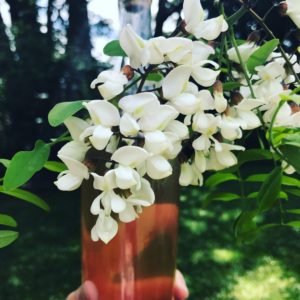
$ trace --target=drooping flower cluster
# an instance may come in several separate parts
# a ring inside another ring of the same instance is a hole
[[[134,221],[143,208],[152,205],[156,199],[149,180],[160,180],[172,174],[172,160],[178,158],[182,166],[179,182],[182,186],[195,185],[202,185],[204,172],[210,170],[221,170],[236,164],[237,159],[233,151],[241,151],[245,148],[234,143],[243,137],[243,131],[256,129],[264,122],[269,123],[278,104],[282,93],[290,93],[284,86],[294,80],[285,70],[285,64],[275,51],[265,65],[257,67],[257,74],[251,80],[253,86],[249,88],[243,74],[235,72],[232,75],[241,86],[234,97],[223,89],[223,83],[219,80],[222,71],[218,62],[214,59],[215,49],[207,42],[217,38],[229,28],[222,15],[214,19],[204,20],[204,12],[199,0],[185,0],[183,7],[186,25],[185,30],[195,38],[175,37],[166,38],[161,37],[144,40],[136,34],[129,25],[124,28],[120,36],[120,44],[130,60],[130,70],[139,76],[137,92],[132,94],[126,94],[132,76],[123,71],[104,71],[92,82],[91,87],[98,89],[103,99],[83,103],[90,117],[86,121],[75,117],[68,118],[65,123],[73,139],[59,151],[58,156],[66,165],[68,169],[60,174],[56,183],[57,187],[62,190],[73,190],[79,187],[83,180],[92,176],[94,187],[99,193],[92,203],[91,213],[99,217],[91,232],[92,239],[96,241],[100,239],[107,243],[117,234],[118,222],[111,214],[118,215],[118,219],[123,222]],[[88,168],[84,160],[87,152],[91,148],[111,154],[106,171],[100,174]],[[279,112],[276,119],[276,125],[293,126],[297,121],[300,127],[300,113],[295,113],[287,102]],[[240,57],[246,61],[257,48],[254,42],[247,42],[239,47],[239,56],[234,48],[228,51],[228,56],[232,63],[240,64]],[[162,78],[150,92],[142,88],[150,72],[159,74]],[[296,72],[300,71],[299,65],[294,65]],[[263,111],[263,118],[259,117]]]

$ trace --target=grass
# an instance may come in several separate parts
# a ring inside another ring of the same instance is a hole
[[[299,231],[283,228],[264,232],[253,244],[237,245],[233,237],[232,230],[233,221],[239,212],[235,202],[229,203],[213,203],[205,210],[201,208],[202,191],[198,189],[186,189],[182,192],[178,266],[185,275],[191,294],[191,300],[300,300],[300,254]],[[12,214],[19,221],[20,237],[13,245],[0,251],[0,299],[11,300],[21,299],[28,300],[36,300],[40,299],[59,300],[65,299],[66,295],[80,284],[80,226],[79,193],[60,193],[49,191],[41,193],[51,206],[51,213],[45,213],[34,207],[14,199],[0,199],[2,212]]]

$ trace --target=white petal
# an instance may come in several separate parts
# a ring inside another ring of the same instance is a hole
[[[239,111],[239,116],[243,121],[245,124],[245,126],[242,126],[243,129],[250,130],[258,127],[261,126],[261,122],[257,115],[254,112],[250,111]]]
[[[101,210],[100,203],[101,198],[103,197],[103,193],[102,193],[94,199],[91,206],[90,211],[93,215],[99,215]]]
[[[69,171],[65,171],[63,174],[61,173],[58,178],[54,183],[56,185],[59,190],[66,191],[71,191],[75,190],[80,187],[81,184],[83,180],[83,177],[77,176],[73,174]]]
[[[116,179],[116,183],[119,188],[124,189],[128,189],[137,184],[137,182],[135,178],[133,172],[133,168],[120,165],[119,166],[119,167],[115,169]]]
[[[162,82],[162,86],[163,94],[166,99],[170,99],[182,93],[188,81],[191,74],[191,68],[187,66],[179,66],[174,69],[170,72],[168,74],[163,80]]]
[[[113,212],[118,213],[122,212],[126,208],[126,204],[125,200],[114,192],[112,190],[111,195],[111,208]]]
[[[144,93],[140,93],[123,97],[119,102],[119,107],[136,118],[140,118],[146,111],[149,115],[150,114],[155,111],[159,108],[159,102],[155,94],[150,92],[146,92]]]
[[[109,127],[114,126],[118,126],[120,121],[120,117],[118,109],[112,104],[109,102],[105,100],[93,100],[84,104],[85,106],[88,110],[91,118],[94,124],[97,125],[101,124],[101,125]]]
[[[205,172],[206,168],[206,161],[205,156],[203,151],[195,151],[195,162],[194,160],[195,165],[199,171],[200,172],[202,173]]]
[[[107,191],[111,190],[117,187],[116,182],[115,174],[114,170],[110,170],[106,172],[104,176],[101,176],[96,173],[91,173],[91,174],[94,178],[93,187],[98,190]]]
[[[250,111],[266,103],[264,102],[266,101],[259,99],[250,99],[244,98],[239,104],[235,106],[237,110]]]
[[[202,90],[198,93],[198,97],[200,100],[200,105],[202,110],[211,110],[215,109],[215,103],[214,99],[211,94],[210,91],[206,90]]]
[[[165,128],[165,132],[170,132],[176,134],[180,140],[183,140],[188,138],[189,137],[189,133],[188,128],[186,125],[179,121],[175,120],[174,120],[169,123],[169,125]]]
[[[220,71],[215,71],[208,68],[206,68],[199,66],[194,66],[192,70],[192,76],[197,83],[204,87],[208,87],[212,86],[215,82],[217,78],[220,73]]]
[[[58,155],[69,157],[75,160],[82,161],[84,160],[86,152],[87,152],[88,148],[86,145],[80,142],[76,141],[72,141],[67,143],[59,150]]]
[[[172,167],[168,161],[163,157],[159,155],[155,155],[147,159],[146,165],[147,173],[148,174],[150,178],[159,180],[167,177],[171,175],[172,173]]]
[[[87,122],[79,118],[71,116],[64,121],[64,123],[70,133],[73,140],[79,141],[80,134],[87,128],[90,126]]]
[[[195,140],[194,140],[192,145],[195,150],[202,151],[206,151],[210,148],[211,144],[210,140],[209,139],[206,135],[202,135]]]
[[[145,133],[145,148],[149,153],[158,154],[162,153],[172,146],[170,143],[170,142],[164,133],[160,131],[155,131],[151,132]]]
[[[214,96],[215,100],[215,108],[218,113],[221,113],[225,111],[227,107],[227,101],[223,95],[223,93],[215,92]]]
[[[113,154],[111,159],[125,166],[129,166],[133,168],[135,168],[145,161],[149,155],[147,151],[139,147],[135,146],[124,146],[120,148]]]
[[[120,221],[125,222],[123,223],[128,223],[134,221],[138,216],[134,209],[134,208],[131,204],[127,204],[126,209],[119,213],[119,217]]]
[[[127,137],[130,136],[136,136],[140,129],[140,127],[137,122],[130,114],[126,113],[124,113],[121,118],[120,123],[120,131],[123,135]]]
[[[193,32],[195,27],[204,20],[204,12],[200,1],[196,0],[184,0],[183,4],[183,8],[184,18],[187,25],[186,25],[185,29],[189,32]]]
[[[224,166],[227,167],[229,167],[237,164],[237,160],[236,156],[230,151],[226,150],[224,151],[216,152],[216,157],[219,163]]]
[[[177,96],[171,99],[171,101],[175,107],[180,113],[185,115],[194,114],[200,107],[200,100],[193,95],[193,94],[186,93],[182,93]]]
[[[97,125],[93,132],[93,134],[89,139],[92,145],[98,150],[104,150],[107,145],[113,133],[110,128],[105,127],[101,125]]]
[[[98,76],[97,79],[99,83],[103,83],[107,81],[109,81],[120,84],[125,85],[128,81],[127,77],[121,72],[112,70],[104,70],[106,71],[102,71]]]
[[[194,41],[193,44],[193,63],[197,63],[196,64],[200,61],[208,59],[208,57],[212,54],[216,53],[215,52],[214,48],[207,44],[206,44],[202,41]]]
[[[95,225],[95,230],[98,237],[106,244],[111,240],[114,238],[117,233],[118,229],[118,223],[110,216],[105,216],[103,211],[103,213],[99,215],[98,219]]]
[[[158,111],[153,115],[146,115],[141,118],[139,122],[139,123],[141,130],[146,131],[164,130],[169,124],[172,121],[176,119],[179,114],[176,110],[176,109],[169,105],[161,105]]]
[[[155,195],[152,188],[150,184],[146,179],[142,178],[141,181],[141,188],[138,190],[132,190],[132,195],[129,197],[128,197],[127,201],[133,205],[149,206],[153,204],[155,200]]]
[[[83,178],[87,179],[89,178],[89,174],[87,166],[86,166],[82,163],[78,161],[68,157],[60,155],[57,156],[63,161],[63,162],[67,167],[72,174],[78,177],[83,179]]]
[[[115,82],[107,81],[99,86],[98,89],[103,98],[109,100],[122,93],[124,89],[123,84],[122,84]]]
[[[194,173],[192,168],[190,164],[188,163],[185,163],[181,164],[181,170],[179,180],[179,184],[182,186],[187,186],[191,184],[193,182],[194,178]]]

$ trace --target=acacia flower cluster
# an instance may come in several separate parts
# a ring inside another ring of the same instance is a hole
[[[218,171],[237,164],[237,158],[233,151],[244,151],[244,147],[236,143],[246,131],[270,124],[283,94],[287,95],[291,92],[286,85],[294,82],[295,78],[287,70],[286,63],[277,52],[273,52],[264,65],[256,67],[256,74],[249,79],[250,74],[246,74],[233,70],[231,76],[239,86],[234,96],[223,89],[222,70],[211,42],[229,29],[223,15],[205,21],[203,8],[198,0],[185,0],[183,7],[187,36],[161,37],[144,40],[136,34],[128,24],[122,31],[120,37],[120,45],[130,59],[130,69],[139,79],[123,71],[103,71],[91,84],[92,89],[97,87],[103,99],[83,103],[89,115],[87,120],[71,117],[64,122],[73,139],[58,152],[58,156],[66,165],[68,170],[61,173],[55,183],[59,189],[68,191],[76,189],[80,186],[83,180],[92,176],[94,187],[99,193],[92,203],[91,213],[97,216],[97,221],[91,232],[91,236],[94,241],[101,240],[107,244],[116,234],[118,229],[118,219],[123,222],[130,222],[136,219],[143,208],[152,205],[156,199],[151,186],[151,180],[160,180],[172,174],[172,160],[178,159],[181,164],[179,183],[183,186],[203,184],[203,173],[209,170]],[[108,153],[112,156],[107,163],[107,171],[102,174],[88,168],[84,161],[87,151],[91,148]],[[229,49],[226,54],[232,64],[239,65],[248,60],[258,47],[254,42],[248,41],[238,47]],[[275,126],[300,126],[300,112],[295,112],[287,101],[276,113]],[[159,74],[162,78],[150,92],[144,85],[150,72]],[[126,94],[134,80],[138,81],[138,89],[134,93]],[[297,58],[292,56],[294,71],[299,74],[300,67],[296,62]]]

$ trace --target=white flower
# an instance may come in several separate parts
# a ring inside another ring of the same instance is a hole
[[[203,182],[203,176],[194,163],[192,164],[191,164],[187,162],[182,164],[181,165],[181,171],[179,179],[179,183],[181,186],[198,185],[202,186]]]
[[[275,61],[273,62],[271,62],[264,66],[259,66],[255,68],[258,73],[258,75],[263,81],[267,81],[276,80],[281,81],[285,78],[286,74],[284,67],[279,62]]]
[[[160,43],[165,39],[162,37],[154,38],[147,41],[143,40],[141,37],[136,34],[130,25],[128,25],[121,31],[120,38],[120,44],[123,49],[130,59],[130,63],[132,67],[137,68],[143,65],[144,66],[148,64],[161,64],[164,60],[164,56],[160,49]]]
[[[59,155],[58,156],[68,168],[68,170],[62,172],[58,175],[58,179],[54,183],[58,188],[59,189],[63,191],[71,191],[77,189],[81,184],[84,179],[88,179],[89,178],[89,174],[88,169],[84,164],[79,161],[76,160],[65,156]]]
[[[114,238],[117,233],[118,229],[118,224],[111,216],[107,216],[104,211],[103,209],[100,209],[99,215],[96,223],[92,229],[91,230],[91,237],[93,241],[97,241],[100,239],[106,244]]]
[[[84,132],[89,126],[90,128],[90,124],[83,120],[79,118],[71,116],[72,117],[68,117],[64,122],[64,123],[68,130],[71,136],[74,141],[81,142],[81,137],[80,137],[83,131]]]
[[[98,75],[98,76],[91,84],[91,88],[94,89],[98,85],[98,89],[103,98],[109,100],[122,93],[124,89],[124,85],[128,83],[128,80],[126,76],[121,72],[119,72],[111,70],[107,70],[102,72]]]
[[[191,33],[198,39],[203,38],[207,40],[214,40],[219,36],[221,32],[227,31],[228,27],[227,23],[224,19],[223,15],[218,16],[220,17],[210,19],[205,21],[205,16],[204,11],[199,0],[184,0],[183,6],[183,10],[186,24],[185,30]]]
[[[292,20],[296,25],[299,29],[300,27],[300,2],[297,0],[286,0],[288,7],[288,9],[286,13]]]
[[[105,100],[95,100],[85,103],[85,106],[89,112],[91,118],[94,125],[86,129],[82,134],[81,138],[89,137],[91,144],[98,150],[102,150],[106,147],[109,142],[111,137],[113,134],[111,127],[119,125],[120,121],[120,117],[118,109],[112,104]]]
[[[253,42],[247,42],[243,44],[239,46],[238,45],[239,52],[241,56],[243,62],[246,62],[252,54],[253,53],[257,50],[258,46]],[[237,53],[235,48],[234,47],[230,49],[227,52],[229,59],[237,63],[240,63]]]

